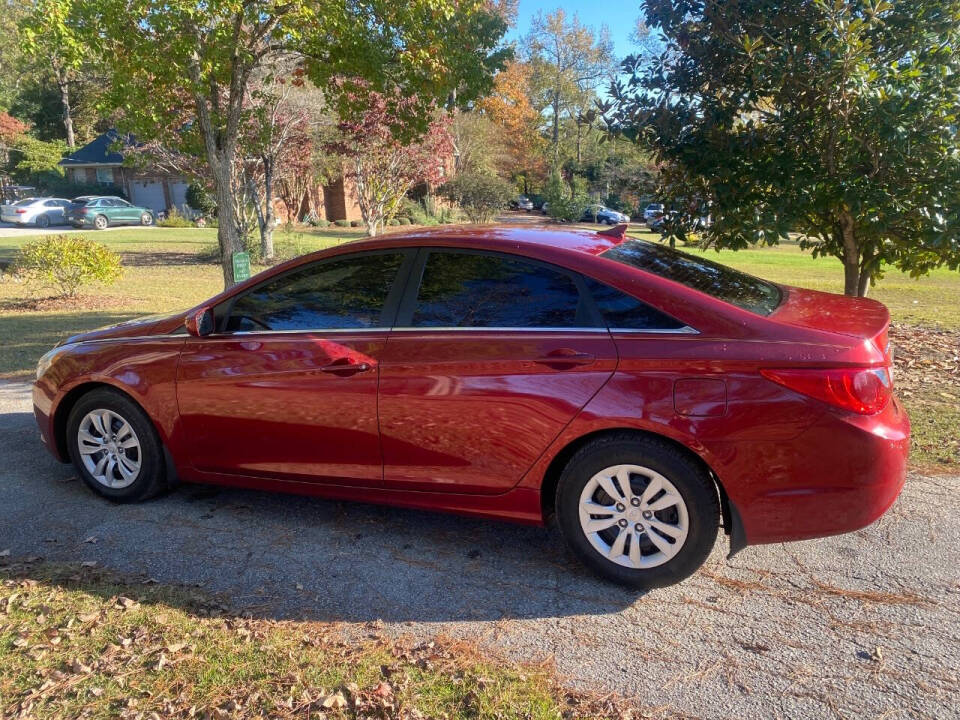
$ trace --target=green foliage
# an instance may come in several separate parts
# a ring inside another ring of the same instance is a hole
[[[10,161],[9,168],[14,179],[23,184],[39,185],[46,182],[52,183],[64,177],[63,170],[57,165],[67,152],[66,144],[62,141],[45,142],[28,135],[22,135],[14,142],[10,152]]]
[[[19,272],[30,278],[57,289],[62,296],[75,297],[81,286],[95,282],[111,284],[120,278],[122,273],[120,257],[104,245],[91,240],[81,235],[65,235],[47,236],[22,246],[17,256],[16,265]]]
[[[439,189],[441,193],[455,203],[459,204],[471,222],[483,223],[492,221],[497,212],[506,208],[515,191],[514,187],[506,181],[488,172],[474,171],[458,174]]]
[[[358,220],[353,220],[349,222],[350,227],[360,227],[362,224],[362,222]]]
[[[391,218],[391,219],[387,221],[387,225],[390,226],[396,226],[400,225],[400,222],[398,218]]]
[[[176,228],[193,227],[194,225],[190,220],[185,217],[174,207],[170,209],[165,219],[156,222],[159,227]]]
[[[554,170],[543,193],[543,197],[548,204],[547,213],[551,219],[561,221],[578,221],[582,215],[584,208],[589,202],[586,189],[586,181],[582,178],[575,175],[571,183],[566,182],[558,170]]]
[[[399,225],[404,226],[412,224],[410,218],[406,217],[398,217],[396,219]]]
[[[207,189],[201,183],[193,182],[188,185],[185,197],[187,205],[197,211],[204,215],[213,215],[216,211],[216,203],[214,199]]]
[[[607,108],[612,130],[653,145],[666,170],[659,195],[692,216],[708,208],[714,222],[704,239],[717,247],[743,248],[755,243],[777,243],[791,232],[800,232],[802,247],[843,260],[847,294],[864,294],[890,264],[918,276],[941,264],[960,268],[960,116],[960,0],[921,0],[893,3],[882,0],[816,1],[745,0],[716,13],[706,1],[651,0],[645,5],[647,25],[667,39],[668,53],[650,65],[629,57],[622,66],[630,78],[610,89],[615,105]]]
[[[71,199],[82,195],[109,195],[127,198],[126,193],[121,186],[113,184],[104,184],[93,182],[74,182],[69,180],[64,176],[48,173],[40,177],[36,185],[41,192],[46,195]]]
[[[334,221],[334,224],[338,227],[349,227],[351,222],[345,219],[339,219]]]

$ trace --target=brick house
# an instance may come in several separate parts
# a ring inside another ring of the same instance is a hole
[[[68,180],[79,183],[104,185],[106,193],[110,187],[118,187],[133,204],[149,208],[155,212],[168,211],[175,206],[181,214],[187,214],[186,193],[190,182],[187,177],[148,168],[125,167],[123,154],[113,147],[122,136],[114,130],[109,130],[59,162]],[[361,220],[361,213],[348,181],[341,178],[326,185],[316,187],[307,195],[291,203],[294,207],[288,208],[288,204],[279,199],[275,201],[276,216],[285,223],[291,213],[297,221],[306,216],[312,204],[315,212],[330,221],[341,220]]]

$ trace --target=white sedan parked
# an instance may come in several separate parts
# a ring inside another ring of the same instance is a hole
[[[25,198],[12,204],[0,206],[0,221],[22,225],[33,225],[43,228],[53,225],[66,224],[65,210],[70,204],[69,200],[58,198]]]

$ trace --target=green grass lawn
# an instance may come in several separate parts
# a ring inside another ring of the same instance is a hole
[[[216,230],[152,228],[95,233],[95,238],[123,255],[124,278],[109,288],[91,288],[80,302],[40,300],[50,292],[15,281],[7,274],[0,283],[0,377],[30,376],[40,355],[59,341],[75,333],[151,313],[169,312],[190,307],[223,289],[219,265],[201,260],[216,244]],[[960,353],[960,273],[943,269],[917,280],[891,269],[869,295],[889,306],[895,324],[949,330],[948,334],[934,336],[938,343],[947,345],[944,366],[949,366],[951,353]],[[953,400],[953,383],[960,384],[955,370],[949,378],[941,376],[949,386],[945,392],[939,383],[917,382],[905,400],[914,419],[915,459],[924,464],[960,465],[960,402]],[[838,260],[830,258],[814,259],[793,243],[777,247],[735,251],[684,249],[779,283],[835,292],[842,291],[842,269]],[[278,253],[292,256],[365,237],[362,228],[336,228],[289,233],[278,231],[275,236]],[[19,245],[36,236],[0,237],[0,266],[13,260]],[[640,237],[657,240],[654,234],[630,231]],[[904,372],[912,373],[923,366],[913,363]]]

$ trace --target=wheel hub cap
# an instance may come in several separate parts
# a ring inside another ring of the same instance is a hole
[[[593,548],[607,559],[621,566],[637,569],[649,568],[664,564],[676,555],[684,545],[689,531],[689,517],[686,505],[675,485],[662,475],[648,468],[637,465],[617,465],[606,468],[592,477],[585,486],[580,496],[579,515],[582,530]]]
[[[132,484],[139,475],[142,458],[139,438],[127,420],[113,410],[98,409],[85,414],[79,425],[77,435],[78,448],[83,465],[96,482],[113,489],[122,489]]]

